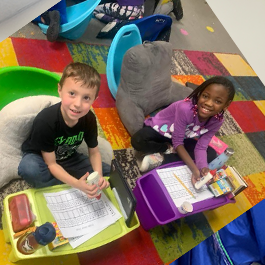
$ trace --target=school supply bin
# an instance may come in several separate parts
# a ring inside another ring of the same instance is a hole
[[[116,222],[104,230],[81,245],[74,249],[68,244],[59,247],[51,250],[46,246],[37,250],[36,252],[30,255],[25,255],[19,252],[16,247],[18,239],[13,238],[14,233],[11,222],[10,214],[8,209],[9,203],[14,196],[21,194],[26,194],[29,200],[32,212],[35,214],[36,218],[32,225],[35,226],[39,226],[47,222],[51,222],[55,221],[51,213],[46,204],[46,201],[43,193],[55,192],[71,188],[71,187],[65,184],[39,189],[30,189],[13,194],[8,195],[3,201],[4,207],[2,218],[5,241],[10,243],[12,248],[9,259],[12,263],[20,260],[44,257],[51,257],[87,251],[111,242],[125,235],[131,231],[139,227],[139,221],[136,214],[134,212],[133,225],[129,228],[127,227],[123,218],[121,218]],[[103,191],[117,209],[120,211],[118,204],[112,190],[109,188]]]
[[[136,210],[137,215],[142,226],[145,230],[149,230],[159,225],[163,225],[171,222],[177,219],[181,218],[207,210],[213,209],[219,207],[228,203],[234,203],[236,200],[231,200],[226,196],[215,198],[208,199],[203,201],[194,203],[193,206],[193,212],[185,214],[180,213],[169,194],[165,186],[156,171],[156,168],[148,173],[137,179],[136,186],[133,191],[137,201]],[[166,165],[160,166],[160,168],[179,166],[183,165],[183,162],[177,162]]]

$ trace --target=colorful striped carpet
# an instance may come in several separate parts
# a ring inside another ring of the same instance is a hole
[[[89,264],[97,265],[106,264],[142,265],[166,264],[176,259],[256,204],[265,197],[265,160],[265,91],[264,86],[249,65],[239,55],[231,54],[178,50],[174,50],[172,61],[172,78],[183,83],[188,81],[198,84],[215,75],[227,76],[234,84],[236,88],[236,95],[235,100],[230,106],[226,116],[226,121],[218,133],[218,137],[234,149],[235,153],[228,163],[235,166],[244,177],[249,186],[244,192],[237,196],[235,204],[229,204],[220,208],[178,220],[167,225],[157,227],[148,232],[140,228],[113,242],[94,250],[75,255],[60,257],[53,259],[43,259],[21,262],[17,264],[58,264],[69,265],[78,264],[82,265]],[[61,74],[67,63],[74,61],[85,62],[95,67],[101,75],[102,81],[99,97],[92,107],[98,119],[99,133],[110,142],[114,150],[114,155],[121,163],[132,188],[134,187],[136,178],[140,176],[130,143],[130,137],[120,120],[115,106],[115,102],[109,91],[106,78],[106,65],[109,46],[99,45],[77,44],[60,42],[50,43],[45,40],[30,39],[14,37],[10,37],[0,43],[0,68],[15,65],[37,67]],[[1,264],[13,264],[8,261],[8,255],[10,251],[10,246],[4,242],[2,229],[0,235],[1,248],[0,255]],[[8,193],[24,188],[22,181],[19,180],[0,190],[1,200]]]

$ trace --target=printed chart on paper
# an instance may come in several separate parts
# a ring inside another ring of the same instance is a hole
[[[45,198],[47,202],[47,205],[56,221],[64,237],[68,238],[73,237],[82,236],[86,234],[92,233],[96,230],[102,230],[117,221],[121,216],[118,211],[104,193],[101,194],[101,199],[97,200],[96,198],[90,200],[86,195],[86,194],[79,190],[72,188],[70,189],[53,193],[44,193]]]
[[[205,184],[199,191],[195,190],[191,182],[192,171],[185,165],[183,166],[174,167],[168,168],[158,169],[156,170],[160,178],[165,186],[176,206],[177,207],[181,206],[184,201],[188,201],[191,203],[193,203],[205,200],[214,197],[214,196],[208,189]],[[193,198],[178,180],[174,176],[175,173],[178,177],[191,192],[195,195],[196,199]]]

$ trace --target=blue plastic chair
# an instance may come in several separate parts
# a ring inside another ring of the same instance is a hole
[[[94,9],[95,9],[98,4],[99,4],[100,0],[86,0],[86,1],[70,6],[66,8],[67,18],[68,22],[64,24],[61,25],[60,28],[59,36],[67,39],[74,40],[80,38],[84,33],[92,17]],[[39,26],[45,35],[47,33],[48,25],[43,24],[39,22]]]
[[[142,39],[142,41],[155,41],[159,35],[162,31],[170,28],[172,24],[172,19],[170,16],[166,15],[159,14],[155,14],[150,16],[135,20],[130,21],[125,25],[135,24],[139,29]]]
[[[128,49],[132,47],[137,45],[142,44],[142,39],[138,27],[135,25],[126,25],[119,29],[119,30],[116,34],[111,44],[108,55],[107,62],[106,73],[108,85],[111,93],[114,98],[116,98],[117,91],[120,81],[120,75],[123,58]]]

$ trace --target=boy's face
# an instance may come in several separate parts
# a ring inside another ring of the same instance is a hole
[[[81,82],[75,82],[74,78],[70,77],[65,79],[65,81],[62,88],[58,83],[58,92],[62,102],[61,105],[61,110],[64,120],[69,127],[71,127],[75,125],[81,117],[85,116],[88,112],[95,99],[96,92],[96,88],[89,88],[81,85]]]

